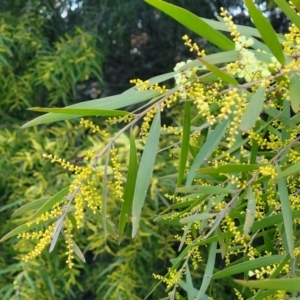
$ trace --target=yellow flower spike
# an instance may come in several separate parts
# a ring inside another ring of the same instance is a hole
[[[64,223],[65,227],[64,228],[65,240],[67,248],[67,258],[66,262],[70,269],[72,268],[74,264],[73,262],[74,256],[74,252],[73,248],[74,246],[72,230],[73,228],[72,223],[68,220],[67,219]]]
[[[110,156],[112,165],[113,173],[113,178],[111,182],[111,186],[112,192],[117,199],[122,200],[123,200],[123,185],[122,174],[120,170],[121,165],[120,164],[118,161],[119,159],[119,157],[117,153],[117,148],[116,150],[115,148],[110,150]]]
[[[31,252],[26,255],[23,256],[22,259],[25,262],[34,258],[41,254],[41,253],[45,248],[46,246],[50,244],[53,233],[54,227],[55,227],[55,223],[53,224],[52,224],[47,228],[45,230],[42,235],[39,236],[39,241],[35,247]]]

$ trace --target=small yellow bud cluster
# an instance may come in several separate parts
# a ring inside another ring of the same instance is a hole
[[[102,203],[102,199],[99,193],[99,189],[97,187],[96,181],[94,180],[92,181],[87,181],[84,186],[82,186],[81,190],[81,194],[82,194],[84,198],[88,208],[89,208],[93,211],[94,215],[98,209],[101,213]],[[99,177],[99,183],[100,181],[100,175]]]
[[[199,46],[195,43],[192,44],[192,40],[186,35],[185,35],[181,38],[186,42],[183,44],[189,47],[191,52],[196,52],[197,54],[197,56],[202,57],[206,55],[205,50],[201,50],[201,52]]]
[[[136,85],[136,89],[140,91],[144,91],[149,89],[148,88],[150,87],[150,82],[148,81],[143,81],[139,79],[131,79],[130,82],[131,83]]]
[[[183,129],[181,128],[169,126],[168,127],[164,124],[162,128],[161,129],[161,130],[171,134],[178,135],[182,135]]]
[[[249,275],[250,277],[255,276],[257,280],[258,279],[263,279],[265,275],[269,275],[266,277],[269,277],[278,267],[278,265],[277,265],[273,264],[275,265],[259,268],[261,269],[255,269],[253,273],[253,271],[249,271]]]
[[[181,68],[187,63],[191,62],[191,60],[187,60],[187,62],[183,62],[177,63],[175,67],[174,66],[174,70],[176,73],[174,77],[175,81],[175,85],[178,86],[179,84],[179,90],[178,90],[180,98],[184,100],[187,99],[187,94],[189,91],[191,84],[191,80],[196,73],[197,69],[196,67],[190,68],[184,71],[180,71],[179,69]]]
[[[240,291],[235,288],[234,287],[234,292],[237,297],[237,300],[244,300],[244,298],[241,293]]]
[[[165,107],[170,108],[172,104],[174,104],[179,98],[179,94],[180,93],[176,92],[175,93],[171,95],[164,101],[163,102],[161,105],[161,111],[163,111]]]
[[[232,22],[232,16],[228,16],[228,12],[221,7],[221,15],[223,19],[228,27],[235,43],[235,49],[240,52],[239,60],[237,62],[231,63],[227,65],[227,71],[231,74],[236,75],[240,78],[244,78],[246,82],[250,82],[262,77],[265,79],[272,75],[271,74],[269,67],[276,71],[282,67],[275,57],[271,58],[272,62],[270,64],[264,63],[257,59],[254,53],[245,48],[247,48],[252,46],[254,42],[253,38],[246,38],[245,36],[241,36],[237,30],[237,26]],[[268,83],[263,81],[265,85]]]
[[[88,128],[91,129],[93,133],[99,132],[102,136],[106,137],[110,135],[109,134],[103,130],[101,130],[99,126],[94,124],[92,121],[83,119],[82,117],[80,120],[80,125],[84,127],[84,128]]]
[[[238,42],[240,37],[240,33],[238,32],[237,27],[232,20],[233,19],[231,15],[229,15],[228,11],[221,7],[221,11],[220,14],[223,18],[224,21],[228,28],[230,32],[230,34],[233,38],[234,42]]]
[[[162,94],[166,92],[167,90],[166,86],[164,84],[162,87],[157,84],[159,83],[156,83],[152,85],[150,85],[150,81],[149,80],[145,81],[143,81],[139,79],[133,79],[129,82],[136,85],[136,89],[140,91],[152,90],[156,90],[160,92],[160,94]]]
[[[244,108],[246,100],[246,94],[238,92],[238,89],[231,89],[225,94],[221,98],[220,102],[222,107],[218,116],[218,119],[228,119],[231,114],[232,116],[230,124],[227,129],[228,135],[226,139],[228,143],[227,147],[230,149],[235,142],[236,137],[239,132],[238,128],[239,129],[241,118],[244,112]]]
[[[169,269],[168,276],[165,277],[161,275],[155,274],[153,274],[153,276],[154,278],[162,281],[163,282],[167,284],[167,290],[171,289],[172,287],[177,286],[182,277],[182,274],[173,270]]]
[[[59,164],[65,169],[69,170],[71,172],[75,172],[75,174],[79,173],[81,169],[80,167],[73,164],[72,164],[64,159],[58,157],[54,155],[54,156],[51,154],[43,154],[43,157],[51,160],[51,163],[53,163],[55,162]]]
[[[108,118],[106,121],[106,123],[111,124],[123,123],[121,122],[127,123],[131,122],[134,118],[134,114],[128,113],[130,114],[128,114],[124,116]]]
[[[144,116],[143,121],[141,128],[140,137],[145,140],[148,135],[148,132],[150,128],[150,124],[155,115],[157,111],[157,107],[155,107],[151,110]]]
[[[284,49],[284,53],[292,55],[300,52],[300,31],[298,27],[294,24],[292,24],[289,28],[289,33],[286,33],[285,35],[285,39],[286,39],[283,43]]]
[[[198,267],[200,262],[201,263],[203,260],[203,259],[200,252],[200,248],[195,246],[193,247],[188,250],[188,254],[191,258],[193,267],[195,271]]]
[[[207,120],[210,124],[214,124],[216,120],[214,116],[211,114],[209,105],[210,103],[215,101],[215,99],[212,95],[212,94],[208,92],[204,84],[199,82],[194,82],[190,89],[188,96],[194,100],[193,102],[198,110],[199,115],[207,119]]]
[[[50,212],[47,211],[37,218],[32,221],[27,222],[28,226],[29,226],[32,224],[37,224],[37,225],[42,222],[46,222],[47,221],[52,220],[58,217],[62,214],[63,210],[63,206],[66,204],[67,200],[65,199],[64,198],[61,202],[57,203],[52,207]]]

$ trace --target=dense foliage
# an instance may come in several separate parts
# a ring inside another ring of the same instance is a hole
[[[0,146],[3,175],[3,198],[10,200],[0,208],[6,219],[11,208],[21,204],[2,231],[7,232],[14,227],[1,241],[17,236],[19,243],[10,240],[3,244],[5,255],[0,262],[7,277],[2,279],[0,292],[3,299],[22,298],[46,299],[50,298],[141,299],[155,286],[155,277],[166,284],[166,293],[162,284],[153,290],[150,297],[156,299],[167,294],[169,299],[226,299],[232,299],[234,292],[238,298],[281,299],[299,291],[297,285],[297,259],[298,255],[297,224],[299,215],[297,173],[299,169],[298,146],[299,22],[297,1],[291,7],[283,1],[275,1],[294,23],[285,36],[276,34],[263,14],[249,1],[244,1],[257,29],[235,26],[226,10],[221,10],[222,23],[199,18],[187,11],[161,1],[147,0],[153,5],[221,49],[216,55],[202,49],[203,38],[192,39],[185,35],[183,43],[198,59],[183,62],[180,56],[173,60],[175,71],[153,78],[149,81],[133,80],[134,87],[119,95],[81,103],[61,109],[33,109],[42,112],[51,112],[26,123],[24,127],[72,119],[77,116],[103,116],[94,119],[94,123],[86,119],[56,127],[37,127],[33,130],[18,132],[7,129],[2,130]],[[109,87],[103,94],[98,85],[102,79],[101,62],[108,54],[99,52],[98,32],[84,26],[76,29],[70,25],[79,11],[61,3],[56,12],[56,17],[65,12],[68,16],[61,32],[43,33],[51,28],[52,18],[48,18],[51,5],[33,1],[45,16],[37,18],[24,13],[24,18],[3,17],[3,84],[2,115],[9,121],[6,111],[12,110],[11,116],[17,117],[17,110],[29,106],[44,106],[79,101],[84,95],[109,94]],[[126,59],[146,54],[149,33],[131,36],[130,46],[134,51]],[[116,60],[114,67],[127,76],[133,77],[129,69],[124,71],[124,65]],[[81,12],[89,20],[94,12],[83,2]],[[150,69],[160,71],[154,61],[159,55],[151,50]],[[100,20],[112,9],[107,3],[101,6]],[[36,34],[27,36],[24,29],[31,26],[34,19]],[[150,14],[159,24],[162,14],[149,9]],[[96,27],[117,24],[112,17],[111,23],[97,21]],[[234,278],[255,278],[260,280],[233,282]],[[109,34],[123,34],[122,25],[120,30],[114,29]],[[65,170],[54,167],[50,162],[60,164]],[[215,29],[229,32],[231,36],[222,34]],[[237,283],[250,287],[243,290]],[[128,107],[131,112],[123,111],[121,107]],[[15,263],[12,254],[21,262]]]

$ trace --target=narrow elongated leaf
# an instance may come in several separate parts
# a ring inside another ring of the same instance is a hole
[[[205,194],[225,194],[235,192],[233,189],[220,187],[216,186],[206,186],[194,185],[192,186],[188,186],[176,188],[176,192],[181,193],[186,193]]]
[[[260,39],[261,35],[260,32],[255,28],[247,26],[241,25],[236,25],[237,27],[237,31],[243,35],[248,36],[252,36],[259,37]],[[208,24],[215,29],[222,31],[230,32],[230,30],[227,25],[223,22],[213,20],[204,18],[200,18]],[[281,34],[276,34],[276,35],[280,42],[281,42],[285,41],[285,37]]]
[[[279,197],[281,204],[281,208],[283,217],[283,221],[286,235],[287,243],[289,251],[291,257],[294,258],[294,237],[293,224],[293,220],[291,208],[289,199],[289,195],[286,183],[286,180],[283,178],[277,179]],[[280,170],[280,169],[278,165],[276,165],[276,170],[279,174]]]
[[[204,161],[209,159],[210,156],[216,148],[223,137],[229,122],[229,119],[225,120],[216,126],[212,133],[208,135],[207,139],[204,144],[201,148],[193,162],[188,175],[186,183],[187,186],[191,185],[196,173],[195,171],[199,168]]]
[[[298,162],[294,164],[283,171],[279,172],[277,176],[276,175],[276,179],[284,178],[291,175],[298,173],[300,170],[300,162]]]
[[[92,109],[111,110],[120,108],[139,103],[157,96],[160,94],[159,91],[149,90],[151,91],[135,91],[135,93],[122,94],[93,100],[83,102],[68,106],[66,108],[77,108]],[[38,117],[30,121],[22,126],[22,128],[26,128],[31,126],[50,123],[58,121],[71,119],[74,118],[81,117],[81,115],[75,115],[47,113],[47,114]]]
[[[200,289],[197,295],[196,300],[201,300],[206,291],[211,281],[213,273],[216,257],[217,242],[212,242],[210,246],[207,263],[206,266],[204,275],[202,281]]]
[[[296,74],[293,74],[290,78],[289,90],[291,106],[294,112],[297,113],[298,113],[300,104],[300,95],[299,90],[300,80],[300,76]]]
[[[246,213],[246,217],[243,230],[244,234],[244,236],[248,235],[250,231],[255,219],[256,205],[255,197],[253,191],[251,187],[248,187],[247,191],[248,199]]]
[[[275,0],[275,2],[281,9],[290,20],[291,20],[293,24],[295,24],[298,28],[300,31],[300,18],[297,14],[291,7],[288,3],[287,1],[283,0]],[[300,4],[300,0],[298,3]]]
[[[21,225],[16,228],[15,228],[8,233],[3,237],[1,238],[0,242],[2,242],[12,237],[17,235],[28,231],[33,228],[37,226],[38,225],[31,223],[33,224],[29,225],[26,223],[22,225]],[[44,221],[43,223],[43,221],[38,224],[42,224],[46,222]]]
[[[26,204],[14,211],[15,212],[11,215],[14,217],[22,215],[32,210],[34,210],[39,208],[50,198],[41,198],[43,199],[39,199]]]
[[[238,86],[239,85],[235,78],[233,77],[229,74],[221,70],[217,67],[215,65],[211,64],[207,61],[205,59],[199,58],[199,59],[203,64],[204,65],[213,73],[220,79],[221,79],[226,82],[234,86]]]
[[[251,98],[246,108],[243,116],[241,121],[240,128],[243,131],[247,131],[251,129],[254,125],[262,111],[264,102],[264,99],[265,87],[260,86]]]
[[[282,111],[280,111],[273,107],[268,107],[264,112],[275,119],[277,119],[283,123],[283,125],[290,127],[294,127],[295,129],[295,123],[289,118],[288,118],[284,115],[283,115]]]
[[[299,278],[287,278],[283,279],[276,279],[256,280],[247,281],[241,280],[234,280],[235,282],[239,284],[250,288],[265,289],[276,290],[280,290],[292,292],[298,292],[300,291]]]
[[[158,0],[144,0],[146,2],[167,14],[186,27],[206,39],[220,48],[224,50],[233,50],[235,47],[234,43],[224,35],[212,27],[207,23],[192,13],[184,9],[168,3]]]
[[[186,300],[194,300],[194,289],[192,279],[192,277],[187,263],[186,268],[186,290],[188,297],[188,299]]]
[[[256,27],[260,33],[262,38],[265,43],[269,48],[273,54],[282,65],[285,65],[285,58],[284,56],[282,47],[270,22],[263,14],[255,5],[252,0],[245,0],[245,3],[248,9],[250,15]]]
[[[132,209],[132,238],[137,234],[141,212],[146,196],[148,188],[150,183],[154,165],[158,146],[160,134],[160,110],[158,109],[151,126],[144,150],[142,156],[137,175],[137,178],[134,193]]]
[[[184,105],[184,109],[183,128],[183,133],[182,138],[181,149],[179,167],[178,173],[177,182],[176,186],[179,187],[181,184],[184,177],[184,174],[188,155],[189,145],[190,132],[191,120],[191,103],[190,101],[186,101]]]
[[[184,224],[193,222],[198,221],[205,220],[215,216],[217,214],[206,213],[202,213],[200,214],[196,214],[180,219],[180,223]]]
[[[107,231],[114,239],[118,239],[118,235],[117,231],[113,222],[109,220],[106,220],[106,227]],[[90,209],[88,209],[91,214],[93,214],[93,218],[103,227],[103,219],[100,214],[94,214],[92,210]]]
[[[179,285],[184,291],[188,291],[188,287],[187,283],[182,280],[179,280]],[[197,296],[198,291],[197,289],[193,287],[192,291],[193,295],[194,298],[193,299]],[[209,300],[209,297],[205,294],[202,298],[201,300]],[[170,297],[166,297],[168,298],[162,298],[159,300],[170,300]]]
[[[73,246],[73,250],[74,252],[78,257],[79,258],[84,262],[86,262],[84,255],[74,240],[72,240]]]
[[[66,187],[52,197],[43,204],[30,218],[30,221],[32,221],[37,218],[50,209],[58,202],[62,201],[64,197],[68,195],[69,189],[69,187]]]
[[[130,138],[130,151],[128,171],[126,184],[124,194],[124,202],[123,200],[119,221],[119,243],[121,242],[126,223],[129,218],[129,215],[132,204],[134,194],[133,193],[135,187],[137,175],[138,166],[137,155],[137,151],[135,141],[135,137],[134,137],[132,132],[131,131]]]
[[[282,223],[283,221],[283,215],[281,214],[276,215],[267,217],[266,217],[259,221],[255,221],[252,227],[253,232],[254,231],[259,230],[263,228],[270,227],[276,224]],[[295,218],[299,218],[300,216],[300,210],[295,210],[297,211],[292,211],[292,217]]]
[[[176,73],[177,72],[170,72],[168,73],[153,77],[149,79],[148,80],[150,84],[150,85],[154,85],[154,84],[163,82],[174,77]],[[122,93],[122,95],[131,94],[129,93],[135,94],[136,92],[136,87],[134,86],[127,90]]]
[[[34,107],[28,109],[33,111],[40,112],[47,112],[71,115],[92,116],[103,116],[107,117],[120,116],[124,116],[130,113],[126,112],[128,111],[114,110],[93,109],[81,108],[51,108]]]
[[[56,244],[61,231],[63,227],[63,225],[65,214],[64,214],[57,220],[52,237],[51,243],[50,245],[49,252],[50,254],[53,250]]]
[[[271,265],[277,262],[280,262],[284,257],[284,255],[274,255],[272,256],[268,256],[256,258],[256,259],[243,262],[226,268],[218,272],[213,275],[213,279],[217,279],[227,277],[232,275],[246,272],[252,270]]]
[[[251,172],[258,169],[259,165],[253,164],[229,164],[221,166],[208,168],[202,168],[196,171],[198,173],[208,174],[213,175],[218,175],[222,173],[240,173]]]
[[[238,60],[239,55],[240,55],[239,51],[233,50],[224,52],[218,53],[216,53],[205,56],[205,61],[211,64],[217,65],[216,64],[226,63]],[[192,61],[187,63],[180,68],[179,71],[183,71],[190,68],[202,66],[205,65],[198,59]]]

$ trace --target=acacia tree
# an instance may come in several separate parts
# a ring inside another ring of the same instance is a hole
[[[299,156],[299,110],[300,32],[299,1],[295,0],[289,4],[282,0],[274,1],[293,23],[285,35],[276,34],[269,22],[251,0],[245,0],[245,4],[256,28],[235,25],[227,10],[221,9],[219,22],[200,18],[186,10],[162,1],[148,0],[146,2],[166,13],[187,27],[208,40],[220,49],[219,53],[208,55],[187,36],[183,36],[184,44],[198,57],[194,60],[178,63],[172,72],[155,77],[147,81],[131,80],[136,86],[119,95],[80,103],[62,108],[34,108],[35,111],[48,113],[25,124],[23,128],[81,117],[80,126],[90,129],[102,136],[102,147],[96,151],[88,148],[83,156],[70,163],[49,153],[43,157],[59,164],[73,174],[70,185],[45,201],[25,206],[19,209],[25,213],[35,210],[29,221],[4,236],[1,241],[17,235],[24,240],[38,240],[32,251],[21,257],[25,262],[37,256],[48,246],[53,250],[61,235],[65,238],[67,263],[72,269],[75,255],[84,262],[84,255],[73,238],[74,231],[86,228],[86,222],[92,218],[101,224],[104,238],[111,235],[120,241],[126,237],[125,226],[131,226],[131,237],[137,239],[141,226],[140,219],[149,198],[154,196],[167,204],[167,208],[156,216],[153,221],[182,229],[182,235],[176,235],[179,245],[179,255],[171,260],[171,265],[165,274],[153,274],[160,281],[166,283],[168,299],[209,299],[208,287],[216,285],[220,278],[232,279],[229,284],[239,299],[281,299],[293,296],[300,291],[297,265],[299,256],[298,224],[300,215],[298,173],[300,169]],[[88,119],[81,118],[90,116],[102,116],[110,126],[119,122],[125,125],[112,137]],[[164,174],[164,164],[156,165],[161,152],[170,150],[178,160],[173,174]],[[162,124],[161,115],[167,112],[176,116],[177,123],[173,127]],[[118,142],[129,131],[128,156],[119,150]],[[117,223],[111,204],[117,201],[121,204]],[[176,81],[174,87],[169,89],[159,84],[172,78]],[[119,108],[145,103],[134,111],[128,112]],[[205,270],[199,279],[198,270],[204,262]],[[219,31],[229,31],[230,38]],[[138,134],[136,125],[142,120]],[[183,110],[182,117],[177,113]]]

